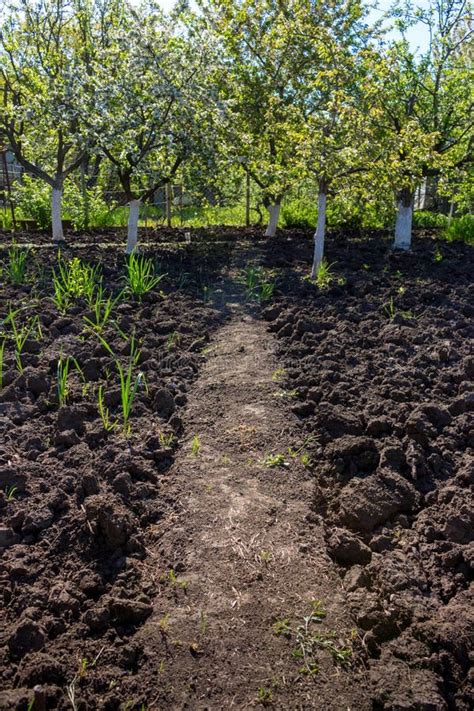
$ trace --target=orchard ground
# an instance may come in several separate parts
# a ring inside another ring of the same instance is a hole
[[[135,331],[141,353],[133,373],[143,372],[126,436],[122,431],[116,360],[86,325],[91,309],[80,299],[60,314],[52,301],[51,270],[58,258],[46,235],[18,234],[18,242],[39,245],[27,256],[28,283],[14,287],[2,273],[1,310],[6,339],[0,400],[1,576],[3,603],[1,637],[1,709],[207,709],[267,707],[282,709],[469,709],[474,704],[468,657],[474,626],[469,579],[472,562],[472,502],[474,393],[472,247],[418,234],[411,253],[392,253],[388,234],[334,235],[328,241],[329,275],[319,286],[307,281],[313,247],[309,235],[287,230],[268,240],[252,229],[218,228],[195,230],[188,245],[183,230],[161,229],[149,234],[141,245],[166,277],[139,301],[124,293],[102,335],[122,363],[130,357],[130,335]],[[71,236],[61,255],[102,265],[104,287],[116,293],[123,288],[123,230]],[[42,327],[26,339],[19,373],[7,315],[12,304],[24,324],[37,314]],[[57,362],[73,355],[67,403],[57,404]],[[113,428],[108,431],[97,409],[100,384]],[[261,283],[274,285],[261,303]]]

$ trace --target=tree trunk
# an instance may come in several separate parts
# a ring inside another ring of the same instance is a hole
[[[51,211],[52,219],[52,235],[53,241],[58,242],[63,241],[64,237],[61,213],[62,199],[63,191],[62,186],[58,187],[57,186],[52,188],[52,207]]]
[[[320,186],[318,196],[318,206],[317,225],[314,237],[314,252],[311,276],[313,280],[316,276],[319,268],[323,260],[324,254],[325,229],[326,223],[326,204],[327,198],[325,186]]]
[[[393,249],[408,251],[411,247],[412,226],[413,210],[413,201],[414,197],[412,191],[405,187],[398,195],[398,206],[395,230],[395,237],[393,245]]]
[[[269,214],[269,220],[267,228],[264,236],[271,237],[275,236],[278,223],[279,216],[281,204],[272,204],[267,207]]]
[[[141,199],[132,199],[129,203],[129,211],[128,228],[127,237],[126,254],[130,254],[137,248],[139,212],[140,212]]]

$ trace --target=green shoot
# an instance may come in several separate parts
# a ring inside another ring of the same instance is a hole
[[[76,359],[71,356],[67,356],[64,360],[61,355],[57,363],[57,393],[59,405],[62,407],[67,403],[70,393],[69,384],[69,377],[71,369],[71,365],[74,365],[79,372],[82,372]]]
[[[244,271],[240,280],[245,285],[246,295],[247,299],[256,299],[261,302],[269,300],[273,295],[275,284],[266,280],[267,273],[265,271],[262,267],[249,266]]]
[[[10,307],[5,323],[11,323],[12,336],[15,346],[15,359],[19,373],[23,373],[23,366],[22,355],[27,339],[35,333],[37,339],[41,338],[42,336],[41,324],[37,315],[32,317],[22,325],[18,324],[16,318],[21,309],[14,310]]]
[[[7,486],[5,490],[5,493],[7,502],[10,502],[14,500],[16,491],[17,491],[17,487],[15,486]]]
[[[203,610],[199,610],[199,626],[200,632],[202,635],[206,634],[208,627],[208,623],[206,617],[206,616]]]
[[[193,456],[197,457],[199,454],[201,446],[199,438],[196,434],[192,439],[191,448],[191,452]]]
[[[334,271],[332,270],[333,264],[329,264],[326,259],[323,259],[317,270],[314,280],[319,289],[323,289],[328,288],[335,277]]]
[[[173,433],[166,433],[160,432],[158,436],[159,438],[160,445],[165,449],[172,447],[175,438]]]
[[[139,297],[155,288],[163,279],[164,275],[156,275],[153,260],[142,256],[138,256],[133,252],[129,256],[126,263],[126,274],[125,278],[128,288],[134,295]]]
[[[267,689],[263,687],[259,687],[257,691],[257,696],[256,703],[260,704],[265,706],[272,703],[273,698],[273,694],[271,689]]]
[[[266,301],[272,298],[275,288],[275,284],[270,282],[265,282],[260,285],[259,299],[261,302]]]
[[[110,432],[114,430],[117,426],[117,423],[112,422],[110,417],[108,408],[105,405],[104,400],[104,396],[103,385],[99,385],[97,396],[98,398],[98,409],[102,422],[105,431]]]
[[[394,304],[394,300],[392,295],[389,300],[383,307],[383,309],[387,317],[391,320],[395,317],[396,313],[396,308]]]
[[[289,467],[288,463],[285,459],[285,456],[281,453],[273,455],[271,454],[264,458],[262,462],[264,466],[269,468],[282,467]]]
[[[103,346],[113,358],[118,372],[120,385],[122,418],[123,431],[126,436],[130,433],[130,428],[129,421],[136,396],[139,389],[143,383],[147,390],[146,381],[144,375],[141,371],[134,377],[134,369],[138,362],[141,352],[137,347],[134,334],[130,338],[130,353],[128,363],[126,367],[124,367],[113,351],[111,347],[103,337],[98,332],[97,336]]]
[[[167,571],[160,576],[160,581],[165,584],[169,584],[171,587],[175,588],[179,587],[185,590],[188,585],[187,581],[182,581],[178,580],[177,576],[174,570],[172,568]]]
[[[106,297],[101,283],[97,288],[91,307],[92,314],[92,318],[84,317],[85,324],[94,331],[102,333],[106,325],[109,321],[114,307],[123,295],[123,290],[114,298],[111,296]]]
[[[25,283],[26,279],[26,268],[27,258],[29,253],[29,249],[22,249],[14,242],[8,253],[9,259],[7,269],[8,276],[11,283],[15,285],[21,285]]]
[[[173,331],[168,337],[167,340],[166,347],[168,351],[170,351],[174,349],[179,344],[181,340],[181,336],[177,331]]]
[[[57,271],[53,268],[53,279],[54,295],[53,300],[60,312],[64,312],[73,300],[79,298],[85,298],[90,307],[93,305],[95,288],[99,277],[100,267],[83,263],[77,256],[67,261],[63,259],[59,255]]]
[[[272,627],[273,633],[277,637],[281,636],[290,639],[292,632],[289,620],[286,618],[284,619],[276,620]]]

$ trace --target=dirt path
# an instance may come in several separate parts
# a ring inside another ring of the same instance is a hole
[[[298,458],[291,456],[287,450],[302,447],[278,383],[278,363],[274,355],[274,341],[264,324],[235,303],[230,320],[217,333],[210,346],[207,361],[189,397],[183,445],[168,476],[171,496],[180,501],[180,513],[161,522],[156,531],[157,549],[152,552],[151,573],[161,576],[163,595],[155,601],[154,613],[139,633],[149,665],[148,688],[156,688],[156,695],[148,700],[147,709],[183,708],[200,709],[250,708],[260,703],[283,709],[369,709],[362,666],[354,662],[348,669],[337,664],[332,653],[318,644],[311,653],[309,635],[304,643],[307,660],[292,657],[292,650],[299,648],[295,630],[321,599],[326,616],[321,623],[311,622],[310,629],[337,648],[350,647],[352,622],[346,615],[339,580],[326,553],[320,524],[311,521],[310,507],[313,480]],[[265,466],[263,459],[276,453],[284,456],[285,466]],[[316,662],[319,672],[312,676],[299,671],[306,664],[311,669]],[[294,629],[289,639],[286,634],[286,624]]]

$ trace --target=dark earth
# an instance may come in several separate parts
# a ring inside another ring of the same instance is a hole
[[[472,247],[419,234],[410,254],[392,254],[388,234],[332,234],[327,250],[333,278],[320,288],[305,280],[311,259],[311,235],[282,230],[275,239],[262,239],[254,229],[193,230],[191,244],[186,244],[185,229],[150,232],[142,245],[165,276],[157,288],[139,300],[128,295],[119,301],[103,335],[125,365],[130,352],[126,337],[135,332],[141,352],[135,371],[145,374],[132,412],[130,434],[105,430],[97,408],[97,388],[102,384],[112,420],[118,418],[120,398],[115,361],[83,320],[91,313],[82,299],[61,315],[53,304],[50,270],[58,258],[46,235],[19,234],[18,242],[42,244],[29,255],[29,284],[12,287],[3,270],[0,309],[3,332],[10,304],[26,319],[38,314],[42,328],[26,340],[20,373],[7,339],[0,396],[0,529],[2,612],[0,635],[0,709],[243,709],[261,705],[281,709],[468,710],[474,705],[469,659],[474,629],[471,587],[473,505],[474,389]],[[105,287],[117,293],[123,286],[123,231],[70,236],[61,253],[101,265]],[[311,605],[322,618],[314,668],[295,659],[296,626]],[[247,298],[241,272],[249,264],[261,264],[277,288],[263,305]],[[59,407],[55,373],[60,356],[74,356],[84,376],[73,367],[69,402]],[[243,534],[224,541],[226,501]],[[235,601],[212,606],[207,598],[227,585],[238,593]],[[190,631],[190,610],[197,615],[197,631]],[[282,456],[271,465],[262,463],[267,454]],[[4,233],[2,261],[12,238]],[[237,493],[246,505],[235,507]]]

